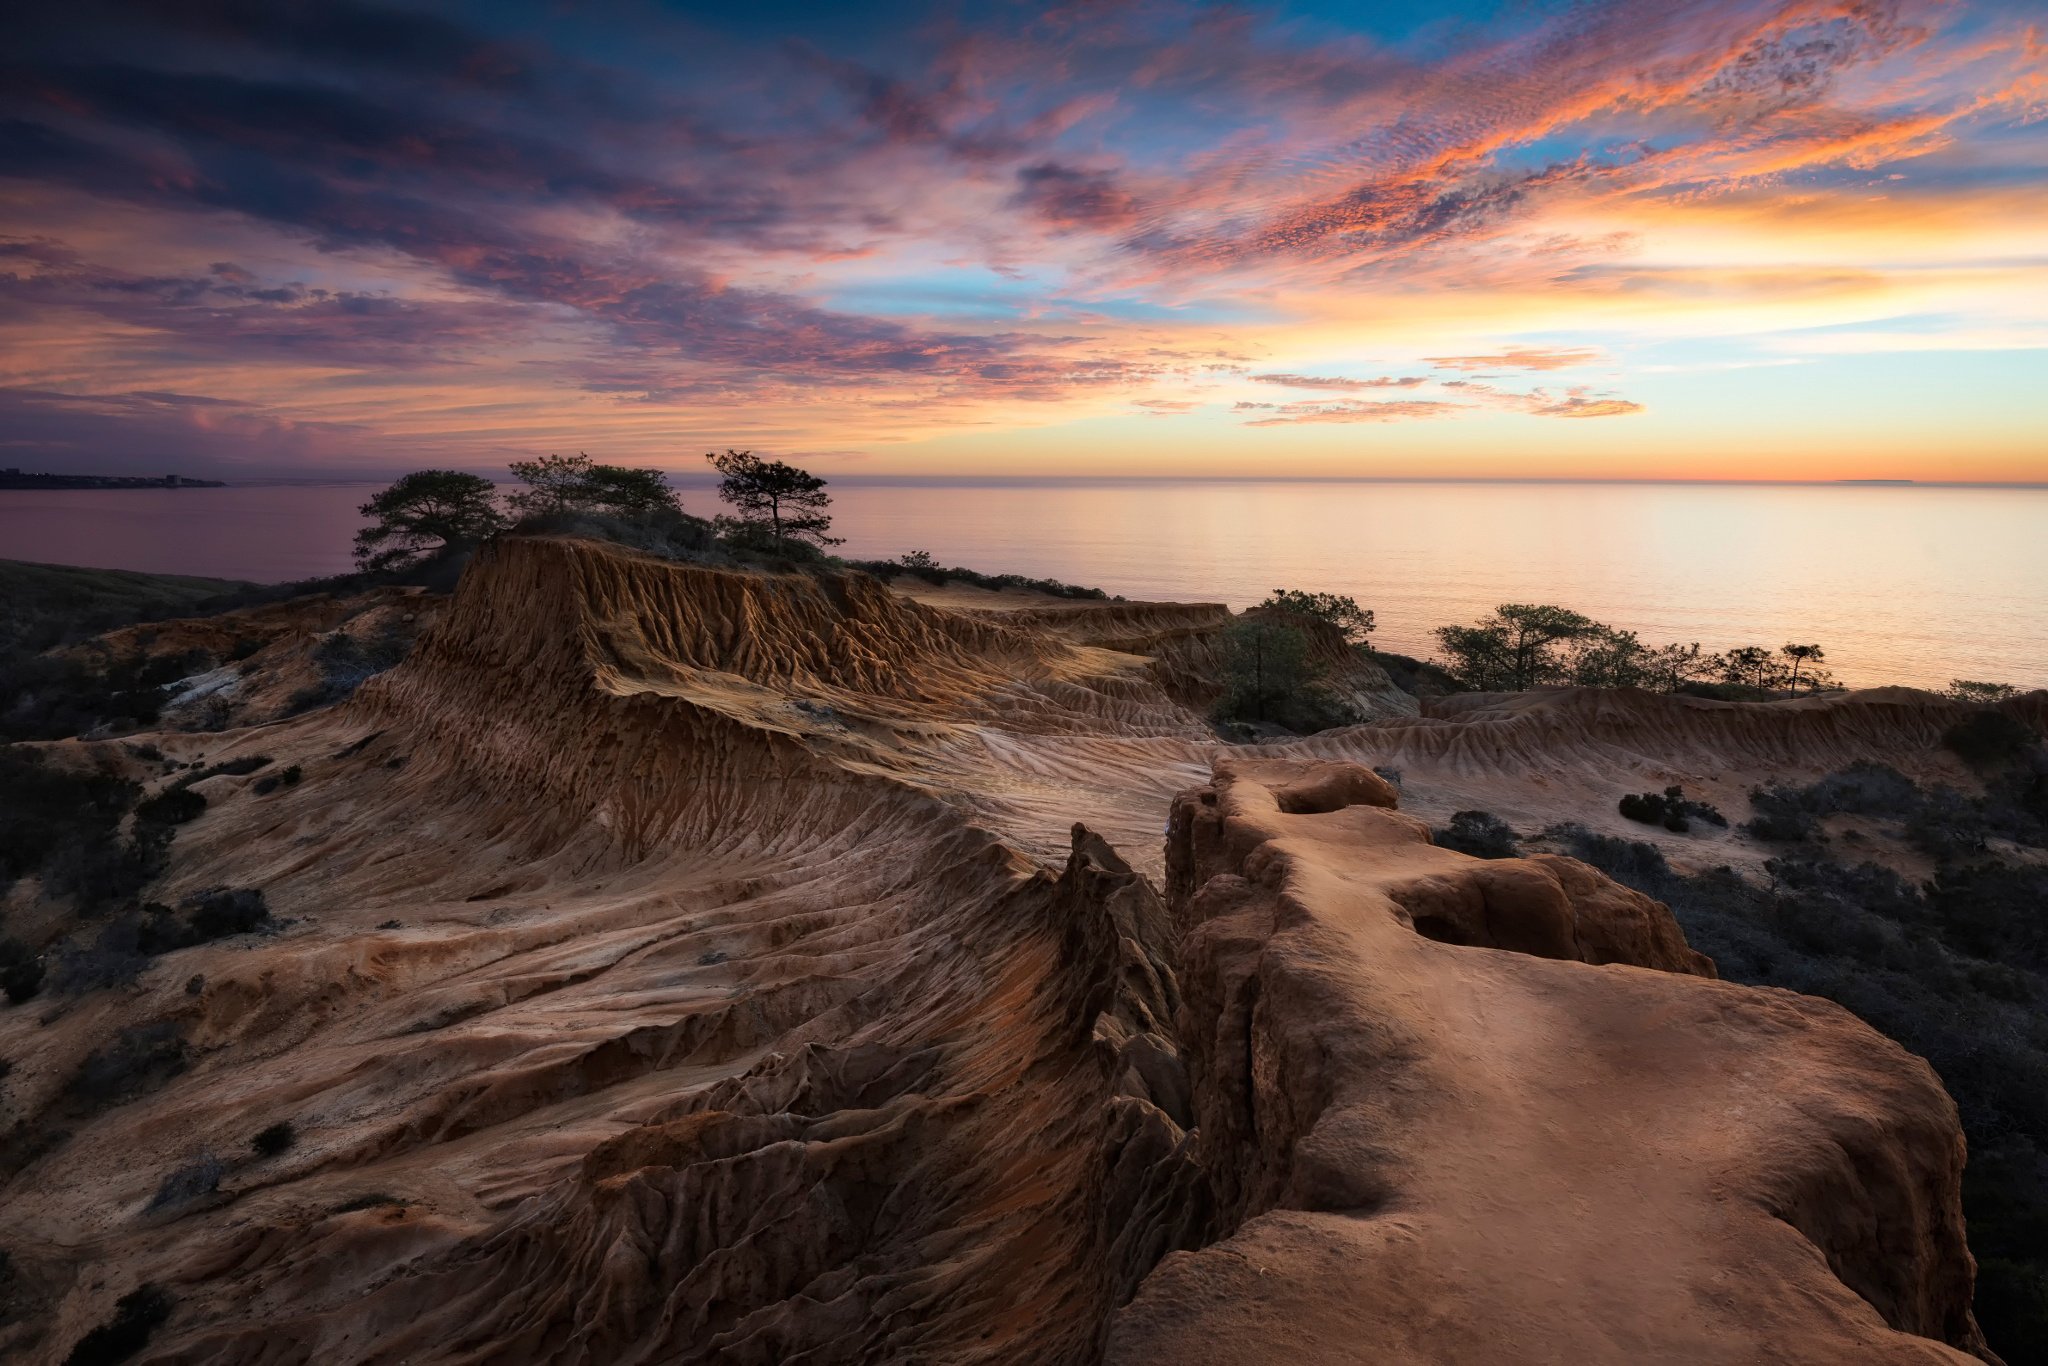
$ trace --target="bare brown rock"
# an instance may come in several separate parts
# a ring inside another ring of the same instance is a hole
[[[1182,942],[1183,1046],[1194,1089],[1199,1162],[1214,1182],[1225,1238],[1166,1258],[1115,1322],[1111,1362],[1387,1361],[1936,1361],[1988,1355],[1968,1313],[1970,1270],[1959,1207],[1961,1144],[1953,1107],[1928,1068],[1836,1007],[1804,997],[1718,983],[1663,911],[1567,860],[1487,863],[1431,847],[1420,824],[1386,808],[1361,778],[1359,805],[1289,810],[1286,795],[1299,780],[1284,765],[1221,763],[1214,783],[1176,802],[1169,865]]]

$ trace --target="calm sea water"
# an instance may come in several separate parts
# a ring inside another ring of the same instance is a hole
[[[1938,685],[1960,676],[2048,687],[2048,490],[1923,487],[1170,482],[834,483],[845,554],[883,558],[921,547],[947,562],[1097,585],[1126,596],[1251,604],[1276,585],[1348,593],[1377,610],[1382,648],[1427,655],[1433,626],[1472,618],[1503,601],[1558,602],[1656,641],[1698,641],[1711,650],[1747,643],[1820,642],[1844,682]],[[376,485],[241,486],[216,490],[0,492],[0,557],[268,581],[344,571],[359,504]],[[685,506],[708,514],[715,505],[710,489],[685,488]]]

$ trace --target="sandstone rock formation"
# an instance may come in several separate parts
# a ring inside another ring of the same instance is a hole
[[[1168,1257],[1115,1322],[1109,1361],[1462,1361],[1960,1361],[1985,1351],[1968,1311],[1970,1274],[1958,1199],[1962,1152],[1953,1107],[1928,1067],[1827,1002],[1717,982],[1660,907],[1565,859],[1487,865],[1440,849],[1369,780],[1279,764],[1221,763],[1215,783],[1176,802],[1169,861],[1183,972],[1182,1048],[1191,1072],[1199,1166],[1211,1178],[1224,1238]]]
[[[260,795],[253,774],[209,777],[207,811],[179,832],[161,899],[220,884],[264,887],[283,927],[162,955],[133,986],[1,1011],[9,1265],[0,1355],[55,1363],[138,1284],[158,1285],[174,1304],[140,1362],[1049,1362],[1319,1359],[1950,1360],[1977,1350],[1956,1194],[1961,1147],[1952,1109],[1925,1067],[1832,1006],[1718,983],[1661,907],[1564,858],[1484,863],[1436,848],[1359,758],[1460,724],[1416,719],[1245,753],[1218,745],[1174,678],[1197,658],[1210,609],[1133,604],[999,616],[914,603],[863,576],[779,577],[672,564],[582,541],[513,538],[486,549],[408,659],[341,706],[228,734],[151,736],[171,761],[265,753],[305,781]],[[121,746],[66,744],[66,760],[138,764]],[[283,1119],[297,1143],[263,1156],[250,1137]]]

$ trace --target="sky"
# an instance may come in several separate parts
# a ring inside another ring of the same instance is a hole
[[[1739,0],[1227,6],[1150,0],[1059,5],[518,0],[385,7],[346,0],[70,0],[13,16],[0,62],[0,465],[69,472],[328,477],[442,466],[488,471],[548,451],[700,472],[706,450],[748,448],[834,475],[2048,480],[2048,16],[2037,2]]]

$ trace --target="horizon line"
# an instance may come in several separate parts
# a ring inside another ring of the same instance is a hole
[[[903,485],[1015,485],[1194,483],[1231,484],[1429,484],[1605,486],[1778,487],[2048,489],[2048,480],[1962,480],[1879,478],[1781,479],[1687,477],[1501,475],[1497,476],[1300,474],[1296,475],[1170,474],[1012,474],[851,472],[827,474],[827,481],[844,484]],[[221,472],[199,477],[219,479],[229,487],[371,484],[393,481],[412,471],[305,475],[249,475],[238,479]],[[716,487],[718,475],[708,472],[664,470],[669,482],[681,486]],[[500,483],[511,482],[510,471],[491,467],[457,467]],[[182,489],[178,492],[205,493],[206,489]],[[63,490],[8,490],[12,492],[46,492]]]

